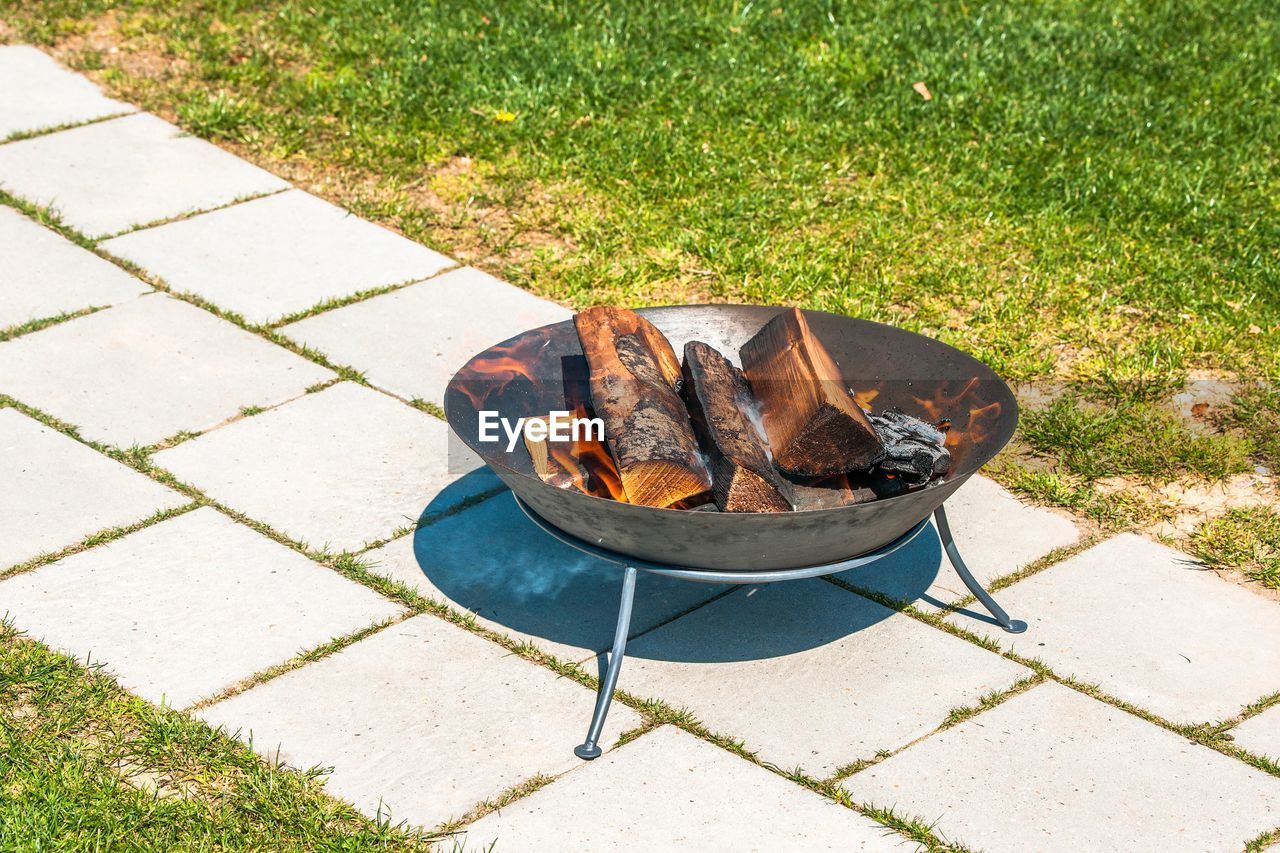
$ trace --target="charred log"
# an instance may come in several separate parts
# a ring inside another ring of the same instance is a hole
[[[604,421],[606,440],[618,469],[627,499],[632,503],[663,507],[686,501],[710,489],[710,476],[700,455],[690,419],[676,388],[682,371],[669,342],[656,327],[635,312],[625,309],[600,306],[577,313],[575,324],[589,368],[593,411]]]
[[[788,484],[794,499],[796,508],[805,510],[824,509],[868,502],[877,498],[876,493],[866,484],[853,482],[851,475],[839,474],[830,477],[801,479],[788,478]]]
[[[699,443],[709,460],[712,478],[712,495],[716,506],[724,512],[785,512],[793,508],[782,479],[774,468],[763,439],[747,415],[747,409],[751,404],[741,372],[714,348],[702,342],[690,341],[684,348],[683,393]]]
[[[801,477],[820,477],[867,469],[885,456],[885,449],[877,433],[847,387],[838,366],[823,344],[814,336],[802,312],[790,308],[777,315],[740,349],[743,371],[762,410],[765,430],[775,461],[784,472]]]
[[[951,456],[945,445],[946,435],[940,428],[891,407],[879,415],[870,415],[869,419],[885,447],[886,455],[878,464],[879,469],[896,475],[911,484],[923,483],[949,472],[951,464]]]

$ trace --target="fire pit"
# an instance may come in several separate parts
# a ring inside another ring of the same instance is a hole
[[[531,330],[476,355],[454,377],[446,390],[445,407],[451,429],[497,473],[535,524],[564,543],[622,567],[623,589],[615,640],[586,742],[575,750],[582,759],[600,755],[597,743],[625,651],[637,570],[710,583],[763,583],[838,573],[879,560],[920,534],[932,513],[947,556],[962,580],[1005,630],[1019,633],[1027,626],[1010,618],[979,585],[959,556],[942,503],[1006,444],[1017,425],[1017,404],[1009,387],[984,364],[943,343],[890,326],[821,312],[805,311],[803,318],[837,363],[847,388],[862,407],[879,413],[898,412],[948,426],[945,438],[951,461],[945,476],[910,487],[890,473],[872,479],[836,478],[796,489],[793,512],[718,512],[711,506],[675,508],[629,504],[606,444],[586,439],[558,449],[510,440],[481,440],[485,423],[544,417],[553,410],[592,414],[588,364],[573,321]],[[654,308],[638,311],[681,352],[688,341],[703,341],[732,359],[782,308],[714,305]]]

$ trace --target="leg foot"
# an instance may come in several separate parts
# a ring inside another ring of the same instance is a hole
[[[598,743],[611,702],[623,659],[630,625],[637,571],[634,567],[627,566],[624,573],[623,585],[613,645],[606,671],[601,682],[593,715],[585,741],[574,749],[575,755],[584,760],[591,760],[600,756],[602,752]]]
[[[941,542],[953,567],[971,593],[978,599],[1002,628],[1007,632],[1017,634],[1027,631],[1027,625],[1024,621],[1011,619],[1003,609],[978,582],[962,559],[950,529],[944,506],[939,506],[934,513],[935,521]]]

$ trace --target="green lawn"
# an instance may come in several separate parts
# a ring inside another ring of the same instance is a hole
[[[1139,496],[1123,505],[1092,490],[1096,478],[1116,474],[1158,484],[1185,476],[1217,479],[1280,463],[1280,173],[1275,144],[1280,115],[1280,18],[1268,1],[938,4],[574,3],[440,4],[406,0],[176,3],[153,0],[0,0],[12,39],[41,42],[112,89],[362,214],[540,293],[573,305],[721,300],[798,304],[890,322],[945,339],[986,360],[1010,380],[1068,382],[1068,399],[1024,419],[1019,459],[996,472],[1023,490],[1120,525],[1151,521],[1166,511]],[[1189,430],[1165,403],[1191,375],[1268,383],[1212,417],[1213,430]]]
[[[985,359],[1011,380],[1073,380],[1114,417],[1094,426],[1115,449],[1188,442],[1160,464],[1114,452],[1112,473],[1162,477],[1240,472],[1266,450],[1244,429],[1228,440],[1198,439],[1142,407],[1181,382],[1190,368],[1274,381],[1280,374],[1280,183],[1274,138],[1280,119],[1280,24],[1268,1],[913,5],[887,2],[778,8],[771,4],[442,4],[388,0],[205,4],[87,0],[0,1],[18,37],[48,43],[114,89],[364,214],[571,305],[726,300],[798,304],[888,321],[940,337]],[[1087,406],[1023,434],[1033,450],[1052,458],[1063,475],[1088,483],[1099,464],[1078,465],[1080,437],[1062,437],[1055,424],[1096,419]]]
[[[108,76],[120,89],[176,114],[197,133],[241,141],[259,158],[291,161],[295,171],[446,251],[466,251],[536,291],[576,304],[711,299],[798,303],[897,323],[959,343],[1014,379],[1048,376],[1166,379],[1192,366],[1275,374],[1280,347],[1280,196],[1275,140],[1280,120],[1280,25],[1270,2],[944,3],[937,8],[885,2],[853,4],[652,3],[427,3],[411,0],[192,3],[4,0],[19,36],[70,44],[80,65],[118,67]],[[108,41],[141,51],[134,62],[101,51]],[[932,91],[928,102],[911,88],[919,80]]]

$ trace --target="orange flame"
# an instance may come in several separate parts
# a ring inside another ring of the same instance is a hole
[[[947,394],[945,390],[946,384],[940,386],[934,398],[928,399],[912,396],[916,403],[923,407],[931,420],[936,421],[944,420],[953,416],[956,410],[960,408],[962,402],[978,385],[979,379],[973,376],[957,394]]]
[[[573,487],[586,494],[627,503],[620,475],[612,457],[604,443],[593,439],[579,438],[568,443],[548,442],[550,457],[569,474],[569,481],[563,487]],[[577,404],[572,413],[573,418],[585,418],[592,416],[584,404]]]
[[[962,434],[958,431],[948,431],[946,444],[950,448],[958,444],[961,439],[966,439],[969,445],[979,444],[985,441],[993,430],[1001,411],[1001,406],[999,402],[993,402],[979,407],[970,408],[967,429]]]
[[[979,379],[973,376],[956,394],[948,393],[946,384],[941,385],[932,398],[912,397],[946,435],[946,446],[957,460],[966,449],[987,440],[998,421],[1001,410],[1000,402],[988,402],[978,397]],[[952,418],[965,411],[969,414],[964,428],[953,428]]]
[[[860,391],[852,391],[856,403],[865,411],[870,411],[872,402],[879,396],[880,390],[877,388]]]

